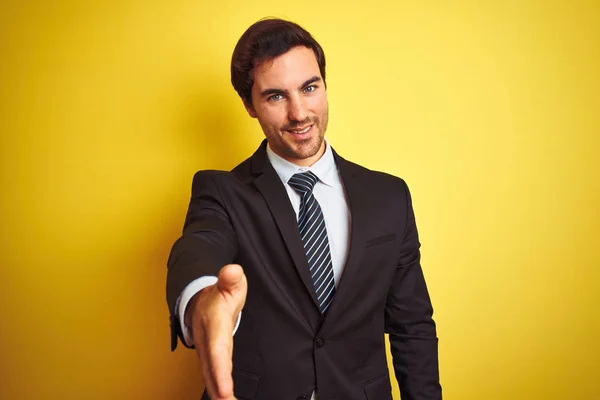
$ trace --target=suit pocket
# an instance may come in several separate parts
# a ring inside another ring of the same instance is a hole
[[[232,372],[233,382],[234,380],[234,393],[238,400],[252,400],[255,396],[259,385],[260,377],[257,375],[249,373],[234,369]]]
[[[391,390],[391,386],[388,374],[375,379],[367,383],[364,387],[365,395],[368,400],[392,400]]]
[[[384,243],[391,241],[395,239],[396,239],[396,234],[391,233],[393,234],[389,234],[372,239],[368,240],[366,243],[366,248],[371,247]]]

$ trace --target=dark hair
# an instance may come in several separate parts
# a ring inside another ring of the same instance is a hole
[[[231,64],[231,82],[239,95],[247,104],[251,104],[251,92],[254,81],[253,76],[253,69],[262,63],[277,57],[298,46],[302,46],[312,49],[317,60],[322,78],[325,85],[325,56],[323,50],[317,41],[304,29],[294,22],[272,18],[260,20],[249,27],[240,38],[233,52]]]

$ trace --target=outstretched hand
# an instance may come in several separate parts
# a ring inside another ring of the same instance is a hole
[[[194,344],[201,363],[202,373],[208,395],[213,400],[235,400],[233,389],[232,368],[233,332],[236,321],[245,302],[247,291],[247,281],[241,265],[229,264],[220,269],[217,283],[205,288],[193,297],[186,309],[185,322],[191,328]]]

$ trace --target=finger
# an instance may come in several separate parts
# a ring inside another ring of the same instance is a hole
[[[207,386],[210,385],[214,391],[214,396],[218,399],[231,399],[233,395],[232,362],[233,337],[232,335],[233,327],[231,318],[221,314],[215,314],[210,324],[205,325],[205,333],[208,358],[206,358],[208,364],[207,368],[208,378]]]
[[[232,367],[231,362],[232,344],[232,326],[226,322],[233,319],[227,309],[223,308],[222,297],[217,287],[209,287],[204,289],[197,306],[193,329],[193,339],[201,365],[202,375],[207,392],[212,400],[232,399],[232,389],[231,375]],[[229,371],[226,376],[220,371]]]
[[[247,280],[242,268],[242,267],[236,264],[230,264],[222,268],[219,274],[217,285],[218,290],[226,301],[227,307],[231,313],[233,319],[236,320],[245,303],[247,294],[248,286]]]
[[[232,292],[238,289],[243,286],[244,280],[244,274],[243,270],[241,266],[237,264],[230,264],[221,268],[220,272],[219,272],[217,285],[221,291]]]
[[[200,346],[196,348],[198,348],[198,352],[201,363],[201,368],[203,381],[205,385],[205,389],[210,399],[216,398],[215,384],[212,380],[210,373],[210,369],[207,352],[206,353],[207,347],[205,346]],[[201,347],[204,351],[199,351]]]
[[[204,334],[204,330],[200,324],[196,330],[195,328],[194,335],[194,342],[196,350],[200,363],[203,381],[204,382],[206,391],[211,399],[215,398],[215,385],[210,374],[210,368],[208,360],[208,344],[206,340],[206,335]]]
[[[211,400],[227,400],[234,399],[232,391],[227,382],[231,378],[231,374],[227,377],[215,377],[214,371],[223,362],[218,359],[224,359],[219,355],[223,353],[221,350],[222,346],[214,341],[207,332],[214,330],[214,322],[212,327],[199,326],[198,335],[194,337],[197,352],[201,362],[202,375],[208,395]],[[226,370],[231,371],[231,364],[228,368],[226,365],[222,367]],[[226,357],[225,360],[232,359]],[[223,384],[219,380],[224,380]]]

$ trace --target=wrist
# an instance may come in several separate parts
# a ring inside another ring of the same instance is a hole
[[[185,310],[184,319],[184,324],[185,324],[187,328],[191,330],[193,326],[193,317],[195,313],[196,305],[200,294],[204,289],[194,295],[189,301]]]

